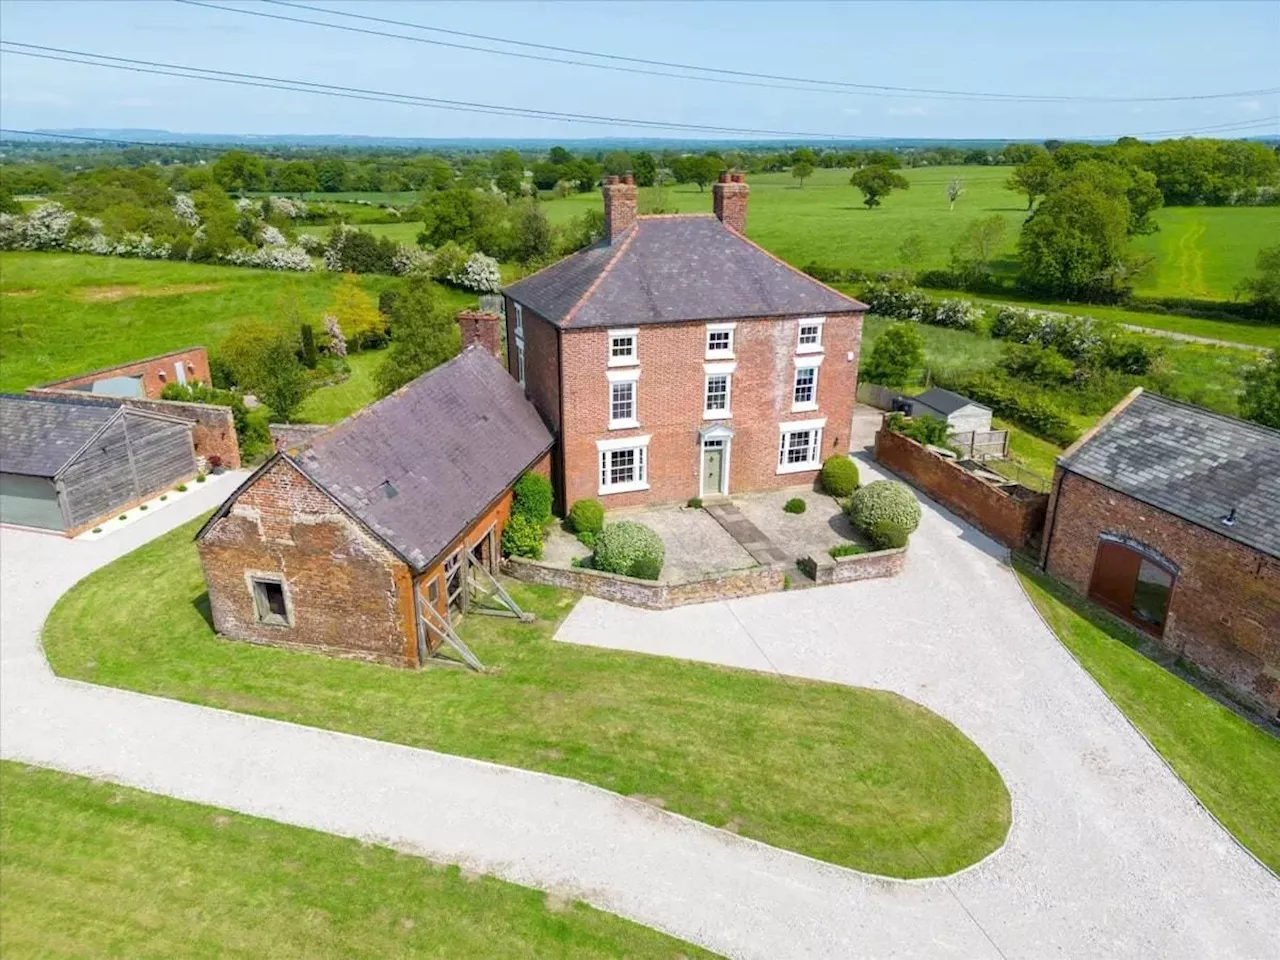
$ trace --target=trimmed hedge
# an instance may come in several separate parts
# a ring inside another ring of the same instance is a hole
[[[822,489],[829,495],[842,498],[849,496],[858,488],[860,480],[858,467],[856,463],[846,455],[838,454],[828,457],[824,462],[820,473]]]
[[[584,499],[575,502],[570,509],[568,518],[570,529],[576,533],[589,533],[598,534],[604,527],[604,510],[601,504],[593,499]]]
[[[873,546],[878,550],[896,549],[906,546],[911,532],[902,525],[891,520],[881,520],[873,523],[864,533]]]
[[[553,496],[551,484],[547,478],[535,473],[527,472],[521,476],[514,486],[514,501],[512,511],[513,516],[518,515],[525,517],[541,528],[550,521]]]
[[[909,533],[917,529],[921,516],[921,508],[915,496],[905,484],[898,481],[878,480],[856,491],[847,505],[847,513],[855,527],[869,537],[872,529],[878,524],[889,522],[901,527]]]
[[[807,508],[806,502],[802,498],[796,497],[787,500],[783,507],[784,511],[790,514],[803,514]]]
[[[954,377],[940,375],[935,378],[936,385],[961,394],[992,409],[994,413],[1045,439],[1063,446],[1073,443],[1080,433],[1058,406],[1034,388],[994,373],[978,373],[966,376]]]
[[[596,539],[594,563],[595,568],[603,571],[646,579],[657,579],[665,557],[665,545],[659,536],[647,526],[631,521],[620,521],[605,526]]]

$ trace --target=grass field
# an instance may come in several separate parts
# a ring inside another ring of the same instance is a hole
[[[303,403],[296,416],[298,422],[317,424],[329,424],[341,420],[377,399],[374,377],[378,366],[386,355],[385,350],[372,350],[348,356],[350,376],[341,383],[319,388],[312,392]]]
[[[996,849],[1009,829],[1010,799],[997,771],[971,741],[937,715],[892,693],[811,682],[789,682],[767,674],[551,642],[553,631],[577,597],[551,588],[509,585],[521,606],[538,617],[532,624],[476,615],[463,622],[463,639],[492,670],[483,674],[444,668],[411,671],[274,649],[216,638],[208,622],[205,584],[192,538],[199,521],[179,528],[91,575],[64,596],[46,624],[43,647],[59,675],[571,777],[626,795],[640,795],[679,813],[781,847],[860,870],[905,877],[950,873]]]
[[[217,346],[237,320],[252,318],[283,324],[283,305],[287,296],[296,295],[302,313],[318,326],[340,277],[324,271],[301,274],[193,264],[65,254],[0,252],[0,389],[14,391],[42,382],[191,345]],[[441,296],[456,310],[475,303],[475,296],[441,287]],[[395,278],[366,275],[360,280],[372,294],[395,282]]]
[[[952,246],[970,221],[998,214],[1009,224],[997,265],[998,273],[1013,273],[1017,234],[1026,216],[1025,199],[1003,187],[1011,171],[1008,167],[959,166],[902,170],[912,187],[892,194],[874,211],[863,207],[860,194],[848,184],[849,170],[817,170],[801,189],[789,173],[752,174],[748,230],[749,237],[797,267],[813,261],[831,266],[875,271],[906,268],[898,252],[904,238],[916,233],[922,239],[924,255],[920,269],[946,266]],[[1137,292],[1143,295],[1230,299],[1239,280],[1252,274],[1256,251],[1280,237],[1280,207],[1240,207],[1232,208],[1174,208],[1158,211],[1161,232],[1137,240],[1138,249],[1158,255],[1158,270]],[[598,191],[546,202],[545,209],[552,222],[562,222],[600,204]],[[710,213],[711,195],[690,184],[670,187],[670,200],[679,212]],[[966,190],[950,211],[945,188],[954,177],[963,180]],[[642,204],[649,190],[641,188]]]
[[[377,958],[532,957],[708,957],[701,949],[578,902],[359,842],[75,776],[2,761],[0,771],[0,955],[7,957],[81,958],[92,957]]]
[[[1208,808],[1247,847],[1274,870],[1280,871],[1280,739],[1260,730],[1141,654],[1151,644],[1021,560],[1017,569],[1030,598],[1060,639]]]

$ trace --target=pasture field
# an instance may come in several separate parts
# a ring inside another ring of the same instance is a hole
[[[353,221],[350,225],[376,236],[385,236],[399,243],[416,246],[417,237],[423,226],[422,221],[408,221],[393,223],[365,223]],[[315,225],[298,228],[300,233],[311,233],[318,236],[327,237],[336,229],[336,225]],[[369,208],[355,208],[363,210]]]
[[[799,268],[814,261],[828,266],[876,271],[906,268],[898,249],[912,233],[921,237],[923,257],[917,269],[946,267],[952,246],[971,221],[998,214],[1007,220],[1007,231],[995,265],[998,274],[1014,274],[1017,235],[1026,216],[1025,198],[1004,188],[1012,167],[951,166],[900,170],[912,185],[907,191],[895,191],[873,210],[863,206],[860,193],[849,185],[849,169],[819,169],[800,187],[789,172],[752,175],[748,228],[750,238]],[[1159,233],[1135,239],[1136,248],[1157,255],[1157,269],[1136,292],[1141,295],[1230,300],[1240,279],[1251,276],[1257,251],[1280,237],[1280,207],[1237,207],[1233,208],[1169,208],[1158,211]],[[598,191],[547,201],[544,209],[553,223],[560,223],[601,204]],[[712,210],[710,187],[701,193],[695,184],[669,187],[669,202],[681,213],[708,213]],[[965,190],[951,211],[945,192],[949,181],[959,178]],[[641,188],[642,207],[652,190]]]
[[[300,197],[308,202],[329,203],[352,203],[356,201],[399,206],[413,204],[417,199],[417,191],[376,191],[315,192],[309,191],[298,193],[287,193],[279,191],[262,191],[249,193],[248,196],[263,196],[274,195],[295,198]]]
[[[290,273],[232,267],[68,254],[5,252],[0,253],[0,390],[19,391],[34,384],[191,345],[216,346],[238,320],[253,318],[284,325],[284,304],[295,296],[300,313],[317,325],[341,278],[330,272]],[[441,287],[441,294],[452,309],[460,309],[475,302],[474,295]],[[373,295],[395,282],[395,277],[364,275],[360,281]]]
[[[5,921],[0,927],[0,953],[7,957],[210,957],[251,958],[305,956],[323,960],[353,957],[643,957],[648,958],[711,957],[699,948],[582,903],[354,840],[148,793],[102,781],[0,761],[0,885]]]

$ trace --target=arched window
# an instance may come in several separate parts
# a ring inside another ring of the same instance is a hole
[[[1143,629],[1158,636],[1163,633],[1171,595],[1178,574],[1174,565],[1154,551],[1132,542],[1104,536],[1099,541],[1089,591],[1092,599]]]

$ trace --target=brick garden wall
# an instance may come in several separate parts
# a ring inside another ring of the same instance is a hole
[[[38,396],[46,394],[71,397],[79,401],[114,406],[123,405],[188,420],[193,424],[193,440],[196,456],[207,459],[217,455],[225,468],[234,469],[241,467],[241,462],[233,413],[229,407],[173,401],[110,397],[83,392],[46,387],[28,389],[27,393]]]
[[[1024,492],[1015,498],[945,458],[932,453],[916,441],[882,427],[877,433],[875,440],[875,459],[922,489],[926,494],[1007,547],[1020,549],[1042,529],[1049,496],[1020,488]]]
[[[905,566],[908,547],[886,550],[835,558],[826,553],[820,553],[813,557],[802,558],[799,565],[819,585],[853,582],[869,579],[893,577],[899,575]]]
[[[233,504],[228,515],[215,522],[198,544],[216,630],[225,637],[401,666],[417,666],[416,626],[410,570],[399,558],[350,519],[287,460],[281,459],[265,471]],[[282,577],[293,625],[277,626],[258,622],[249,577],[255,573]]]
[[[1047,571],[1084,595],[1088,592],[1100,534],[1116,534],[1146,545],[1180,566],[1160,644],[1212,674],[1272,716],[1280,709],[1280,561],[1077,475],[1058,468],[1056,482],[1057,492],[1046,532],[1045,561]]]
[[[566,502],[598,497],[608,509],[652,503],[682,501],[698,495],[701,464],[700,428],[715,421],[734,429],[730,455],[729,493],[811,484],[818,472],[777,474],[780,423],[826,418],[821,458],[847,449],[854,403],[862,321],[860,313],[827,315],[823,331],[824,359],[818,373],[818,411],[791,412],[798,330],[796,319],[769,318],[737,321],[734,340],[736,370],[732,376],[729,420],[703,421],[706,323],[697,322],[641,326],[638,336],[639,378],[637,389],[637,429],[609,430],[608,331],[602,327],[561,331],[564,372],[564,423],[562,433]],[[600,495],[597,441],[651,435],[648,451],[649,491]]]
[[[656,582],[588,569],[558,567],[522,558],[510,557],[504,561],[505,572],[521,581],[553,586],[643,608],[659,610],[717,600],[738,598],[780,591],[784,586],[785,565],[780,565],[728,572],[677,583]]]
[[[167,383],[178,382],[175,364],[181,363],[188,383],[198,382],[212,384],[207,354],[204,346],[192,347],[114,367],[99,370],[42,385],[48,388],[65,389],[92,384],[97,381],[114,377],[141,377],[145,396],[157,400]]]

